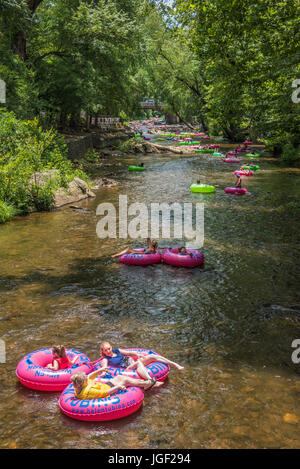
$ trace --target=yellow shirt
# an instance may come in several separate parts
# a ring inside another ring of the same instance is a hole
[[[94,399],[107,397],[107,393],[110,388],[110,386],[106,384],[100,382],[96,382],[95,383],[93,379],[88,379],[88,383],[87,384],[82,390],[79,395],[75,396],[79,399]]]

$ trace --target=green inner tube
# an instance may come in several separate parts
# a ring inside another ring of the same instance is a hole
[[[260,154],[256,153],[257,154],[246,154],[247,157],[257,158],[260,157]]]
[[[156,138],[156,141],[165,141],[165,138]]]
[[[136,137],[142,137],[142,135],[138,134],[133,135]]]
[[[144,171],[145,169],[145,167],[131,165],[127,168],[131,171]]]
[[[254,166],[245,166],[244,169],[246,170],[250,170],[255,171],[261,168],[259,167],[261,166],[256,165]]]
[[[190,190],[195,193],[210,193],[215,192],[215,187],[210,185],[200,184],[193,184],[190,186]]]
[[[214,151],[213,156],[225,157],[225,155],[223,153],[215,152]]]

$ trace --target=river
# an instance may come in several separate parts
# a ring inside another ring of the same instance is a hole
[[[96,198],[76,204],[87,210],[75,210],[68,207],[48,213],[37,213],[16,219],[0,227],[0,336],[6,343],[6,364],[0,364],[2,391],[0,397],[0,448],[297,448],[300,444],[299,427],[300,365],[292,362],[292,341],[300,336],[299,266],[299,210],[280,209],[299,197],[299,170],[281,168],[270,157],[252,161],[263,168],[244,183],[250,193],[242,197],[225,194],[223,188],[234,183],[233,165],[226,164],[210,156],[151,155],[141,158],[148,170],[140,173],[128,173],[127,166],[141,160],[133,155],[124,158],[116,157],[108,161],[105,175],[113,174],[120,184],[114,188],[98,190]],[[98,345],[105,338],[115,346],[151,348],[185,366],[184,371],[172,370],[164,386],[146,393],[143,406],[137,413],[118,421],[93,423],[74,421],[62,414],[58,406],[59,393],[43,393],[25,388],[16,380],[15,369],[20,359],[31,351],[61,343],[85,352],[92,361],[98,358]],[[129,202],[203,202],[205,207],[205,237],[203,249],[206,260],[203,268],[185,269],[162,264],[145,267],[126,266],[109,257],[128,244],[129,240],[99,239],[96,233],[96,207],[103,202],[118,204],[119,194],[127,194]],[[189,186],[200,176],[205,182],[220,185],[213,195],[190,194]]]

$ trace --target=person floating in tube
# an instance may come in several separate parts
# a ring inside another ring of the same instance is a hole
[[[178,248],[178,251],[179,255],[190,255],[191,259],[193,256],[194,255],[190,252],[188,252],[184,246],[182,246]]]
[[[150,238],[147,238],[147,244],[148,248],[144,250],[143,254],[155,254],[157,250],[158,244],[156,240],[152,240],[151,242]],[[111,258],[115,258],[127,254],[139,253],[141,251],[137,250],[136,250],[130,247],[128,247],[122,251],[121,252],[111,256]]]
[[[101,365],[105,367],[125,368],[129,370],[135,369],[142,378],[146,380],[151,380],[156,384],[156,378],[151,378],[146,367],[148,365],[153,362],[158,362],[166,364],[178,370],[183,370],[184,367],[160,355],[153,354],[153,353],[146,355],[133,351],[129,351],[125,349],[119,348],[112,349],[111,343],[105,341],[100,344]]]
[[[242,181],[240,173],[237,172],[236,175],[237,180],[235,186],[237,188],[241,188],[242,186]]]
[[[66,354],[65,347],[64,345],[54,345],[52,348],[52,355],[53,359],[51,363],[46,366],[47,368],[55,371],[70,368],[76,361],[79,357],[80,356],[76,356],[72,359],[68,358]]]
[[[105,382],[94,382],[95,378],[102,372],[106,372],[106,367],[101,367],[101,368],[87,375],[84,372],[80,372],[71,376],[71,382],[73,383],[76,397],[83,400],[88,399],[97,399],[104,398],[121,390],[125,391],[126,387],[133,386],[141,387],[146,391],[153,387],[158,387],[163,385],[163,382],[158,382],[154,379],[137,379],[119,375],[112,378],[110,375],[110,380]]]

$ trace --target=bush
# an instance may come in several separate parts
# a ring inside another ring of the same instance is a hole
[[[293,166],[299,164],[300,164],[300,147],[299,145],[296,149],[291,143],[286,143],[283,147],[282,153],[280,158],[280,162],[286,165],[290,165]]]
[[[11,206],[0,200],[0,223],[4,223],[9,220],[15,215],[17,214],[17,211]]]
[[[119,144],[118,149],[123,152],[128,153],[133,149],[136,144],[141,143],[136,137],[134,137],[127,140],[126,141]]]

